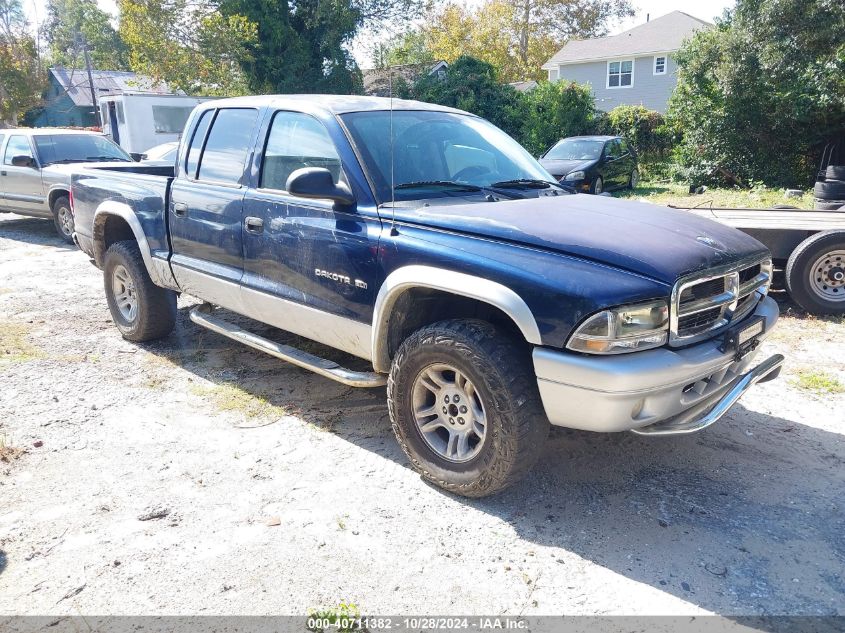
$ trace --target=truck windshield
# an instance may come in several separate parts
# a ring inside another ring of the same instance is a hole
[[[571,138],[561,140],[546,153],[543,157],[544,159],[559,160],[592,160],[597,159],[600,157],[605,141],[589,139],[577,139]]]
[[[487,188],[541,188],[558,187],[558,183],[528,152],[504,132],[479,117],[446,112],[397,110],[392,114],[388,111],[355,112],[341,116],[374,184],[379,202],[397,201],[481,193]],[[391,125],[394,139],[391,148]]]
[[[121,148],[105,137],[93,134],[34,135],[35,142],[42,164],[46,165],[58,163],[117,161],[132,161],[131,157]]]

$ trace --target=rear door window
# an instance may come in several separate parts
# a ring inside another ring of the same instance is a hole
[[[258,116],[258,111],[254,109],[231,109],[219,109],[207,138],[202,154],[197,178],[200,180],[235,185],[240,184],[242,178],[247,157],[251,148],[253,136],[253,129]]]
[[[215,110],[208,110],[203,112],[193,134],[186,160],[186,173],[190,179],[196,178],[197,169],[203,145],[209,125],[214,115]]]

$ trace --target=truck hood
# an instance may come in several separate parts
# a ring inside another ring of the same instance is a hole
[[[525,245],[597,262],[636,273],[669,284],[686,274],[736,262],[754,256],[763,257],[769,252],[759,241],[735,229],[681,210],[601,196],[575,194],[566,196],[546,197],[488,203],[436,204],[415,208],[396,208],[396,220]]]

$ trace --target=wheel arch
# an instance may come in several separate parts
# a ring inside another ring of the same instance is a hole
[[[167,262],[163,260],[154,259],[142,227],[133,209],[128,204],[115,201],[105,201],[98,206],[94,214],[93,227],[93,258],[98,267],[102,267],[106,252],[110,246],[116,242],[130,240],[137,243],[145,265],[153,281],[157,285],[174,289],[176,284]]]
[[[48,206],[51,212],[55,203],[57,199],[63,196],[70,198],[70,186],[61,186],[55,187],[49,191],[48,196]]]
[[[374,308],[372,334],[372,362],[376,371],[389,372],[392,356],[408,329],[412,330],[437,321],[458,316],[466,316],[466,311],[483,306],[492,317],[501,319],[503,326],[510,328],[529,344],[540,345],[541,341],[539,329],[532,313],[522,298],[509,288],[497,282],[463,273],[422,265],[412,265],[397,269],[386,278],[378,293]],[[410,307],[420,297],[435,301],[454,298],[450,303],[448,312],[411,311],[397,308]]]

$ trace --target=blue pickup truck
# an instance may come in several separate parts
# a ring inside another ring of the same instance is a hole
[[[415,469],[436,485],[465,496],[487,496],[518,480],[538,458],[551,424],[600,432],[632,431],[646,435],[684,434],[704,428],[717,421],[752,384],[776,377],[784,358],[777,354],[755,365],[757,348],[779,318],[777,305],[767,294],[773,270],[769,252],[753,237],[685,212],[638,203],[576,194],[560,185],[519,144],[485,120],[457,110],[417,102],[361,97],[307,95],[247,97],[201,103],[190,116],[174,168],[135,165],[81,168],[71,179],[76,242],[104,272],[105,295],[115,323],[125,339],[139,342],[166,336],[174,329],[178,292],[202,300],[189,314],[201,326],[342,383],[359,387],[387,386],[387,401],[395,434]],[[226,318],[227,310],[363,358],[372,366],[360,372],[258,335]]]

